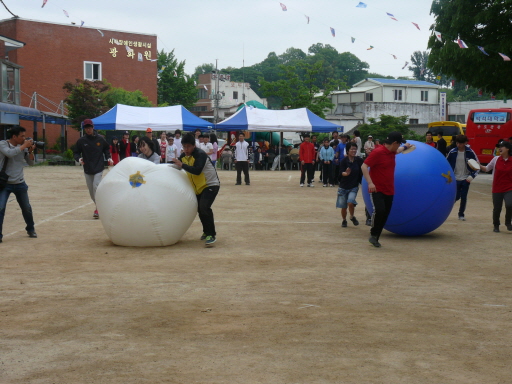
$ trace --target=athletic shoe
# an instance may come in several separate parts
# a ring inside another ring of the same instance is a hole
[[[459,216],[458,220],[459,219],[461,221],[465,221],[466,220],[464,216]]]
[[[493,232],[500,232],[499,227],[500,226],[495,225],[497,226],[494,226]]]
[[[37,238],[37,235],[35,231],[27,231],[28,236],[31,238]]]
[[[206,247],[210,247],[214,245],[213,244],[217,241],[216,240],[215,236],[207,236],[206,239],[205,245]]]
[[[364,223],[368,226],[371,226],[371,219],[366,219],[366,223]]]
[[[315,186],[311,183],[307,185],[309,186],[307,187],[313,187]]]
[[[99,217],[99,215],[98,210],[95,210],[93,214],[93,218],[96,219],[100,218]]]
[[[302,183],[301,182],[300,187],[304,187],[304,184]]]
[[[334,187],[334,185],[332,184],[330,184],[329,187]]]
[[[349,219],[352,221],[352,222],[354,226],[358,226],[359,224],[359,223],[355,216]]]
[[[510,231],[512,231],[512,225],[508,224],[509,225],[505,225],[507,226],[507,230]]]
[[[205,233],[204,232],[200,238],[201,241],[206,239],[207,237]]]
[[[241,185],[241,183],[237,183],[234,185]]]
[[[343,220],[341,226],[342,227],[347,227],[347,221],[345,220]]]
[[[381,245],[376,237],[372,236],[370,236],[369,240],[370,244],[371,244],[375,247],[381,247]]]
[[[246,183],[247,186],[251,185],[249,184],[251,183]]]
[[[307,187],[311,187],[311,184],[309,183],[308,182]]]
[[[323,187],[327,187],[327,184],[323,184]]]

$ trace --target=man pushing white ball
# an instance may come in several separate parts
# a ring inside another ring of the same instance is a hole
[[[202,150],[196,147],[195,137],[189,133],[183,137],[181,144],[184,151],[178,159],[173,159],[174,166],[187,172],[188,177],[194,188],[197,198],[199,218],[203,226],[203,234],[200,239],[205,241],[205,246],[210,247],[216,242],[216,235],[214,217],[211,207],[220,189],[220,181],[216,171],[208,155]]]

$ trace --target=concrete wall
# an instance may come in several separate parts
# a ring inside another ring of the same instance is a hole
[[[398,103],[397,103],[364,103],[364,112],[365,122],[367,122],[369,118],[377,118],[382,114],[391,115],[396,117],[405,115],[409,116],[409,119],[418,119],[418,124],[425,124],[434,121],[438,121],[439,117],[440,109],[439,105],[429,104]]]

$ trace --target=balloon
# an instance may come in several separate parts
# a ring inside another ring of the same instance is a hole
[[[395,194],[391,211],[385,226],[385,229],[396,234],[408,236],[419,236],[430,232],[442,225],[449,215],[454,205],[456,193],[456,184],[454,172],[445,157],[436,149],[424,143],[413,141],[407,141],[416,146],[415,150],[406,154],[398,154],[396,158],[395,179]],[[369,212],[373,213],[373,208],[368,190],[368,185],[363,177],[362,188],[364,201]]]
[[[113,167],[103,179],[97,189],[96,196],[96,202],[102,224],[109,239],[115,244],[125,246],[165,246],[177,243],[191,225],[197,213],[197,199],[193,188],[185,172],[171,167],[167,164],[156,164],[144,159],[129,156]]]

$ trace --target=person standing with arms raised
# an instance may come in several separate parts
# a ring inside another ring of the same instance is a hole
[[[411,144],[401,145],[406,142],[400,132],[391,132],[388,136],[383,145],[373,150],[360,168],[368,184],[368,191],[371,197],[373,207],[372,222],[369,241],[374,247],[381,247],[379,239],[392,207],[394,195],[395,156],[411,146]]]
[[[249,157],[248,150],[249,144],[245,140],[245,135],[241,131],[238,137],[238,141],[235,146],[235,165],[237,173],[236,185],[241,185],[241,174],[243,170],[244,176],[244,180],[246,185],[250,185],[249,170]]]

